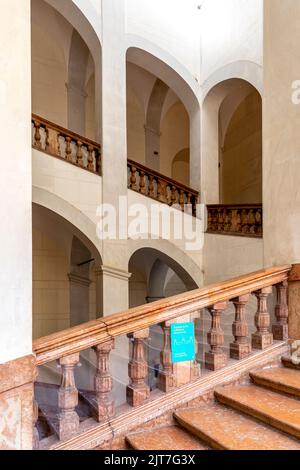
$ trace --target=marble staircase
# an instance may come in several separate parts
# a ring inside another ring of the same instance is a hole
[[[173,415],[173,425],[156,428],[127,435],[126,440],[129,447],[138,450],[207,450],[211,449],[220,450],[300,450],[300,366],[294,366],[288,358],[282,358],[282,366],[268,367],[250,372],[249,377],[249,383],[244,385],[233,385],[216,388],[214,392],[214,401],[202,404],[197,407],[176,410]]]

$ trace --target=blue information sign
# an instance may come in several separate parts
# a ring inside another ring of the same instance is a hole
[[[171,324],[171,342],[172,362],[175,363],[193,360],[195,359],[195,346],[194,323],[190,321],[189,323]]]

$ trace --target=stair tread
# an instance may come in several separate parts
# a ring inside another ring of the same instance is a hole
[[[181,410],[177,412],[174,416],[181,426],[193,433],[206,442],[215,449],[232,450],[299,450],[300,444],[297,440],[270,428],[266,425],[262,424],[231,409],[218,405],[203,405],[198,408]]]
[[[158,428],[151,430],[137,433],[126,436],[126,440],[133,449],[140,450],[208,450],[208,448],[204,445],[195,437],[191,435],[177,426],[170,426],[162,428]]]
[[[250,373],[250,376],[255,383],[262,385],[288,393],[300,396],[300,373],[298,370],[285,368],[276,367],[278,368],[272,368],[264,369]]]
[[[248,386],[229,386],[217,389],[215,395],[219,402],[255,417],[273,426],[300,439],[300,401],[266,389],[252,385]]]

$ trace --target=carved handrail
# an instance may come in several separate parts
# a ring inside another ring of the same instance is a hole
[[[144,330],[152,326],[182,317],[187,314],[196,312],[206,307],[214,306],[223,302],[241,297],[247,294],[259,291],[266,288],[286,282],[291,268],[290,266],[283,266],[266,269],[232,279],[228,281],[218,283],[169,298],[161,300],[100,319],[86,323],[34,341],[33,348],[37,358],[37,364],[41,365],[81,351],[97,345],[106,343],[119,336],[130,334]],[[258,332],[260,325],[258,323]]]
[[[262,204],[240,204],[238,205],[208,205],[207,208],[208,213],[207,218],[207,233],[227,235],[241,236],[257,238],[262,238],[263,234],[263,208]]]
[[[101,146],[100,144],[78,134],[51,122],[37,115],[33,114],[32,117],[33,131],[33,140],[32,144],[33,148],[53,156],[64,160],[79,167],[97,174],[101,175]]]
[[[184,205],[191,205],[193,215],[196,215],[196,207],[199,202],[199,192],[191,188],[168,177],[163,175],[156,171],[148,168],[141,164],[129,159],[127,164],[129,173],[129,178],[128,187],[132,190],[166,204],[179,207],[184,211]]]

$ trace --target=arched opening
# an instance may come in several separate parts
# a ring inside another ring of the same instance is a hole
[[[262,102],[260,94],[249,82],[239,79],[229,79],[218,84],[208,92],[203,104],[203,137],[202,150],[203,174],[202,184],[206,203],[213,204],[253,204],[262,202]]]
[[[173,260],[163,253],[151,248],[144,248],[135,252],[132,256],[129,262],[129,270],[132,274],[129,284],[129,299],[130,307],[134,307],[155,301],[175,295],[197,288],[196,283],[186,271]],[[156,325],[150,328],[150,332],[149,341],[146,341],[146,347],[148,367],[148,379],[150,388],[153,389],[157,387],[157,377],[160,360],[160,353],[163,347],[163,333],[160,325]]]
[[[176,154],[172,162],[172,179],[173,179],[187,185],[190,177],[189,158],[189,149],[183,149]]]
[[[127,53],[127,129],[128,155],[129,159],[145,165],[150,169],[157,171],[172,179],[172,167],[174,156],[183,149],[187,149],[189,165],[193,170],[189,172],[189,180],[184,183],[198,190],[200,183],[200,107],[194,92],[180,75],[167,64],[143,50],[131,47]]]
[[[32,0],[32,112],[56,124],[66,128],[78,134],[96,141],[100,136],[100,97],[101,87],[99,78],[100,68],[101,47],[96,35],[91,31],[92,27],[86,27],[86,20],[82,22],[82,27],[90,30],[86,37],[92,36],[92,40],[88,44],[79,31],[72,25],[72,18],[67,18],[59,12],[59,4],[56,8],[56,2],[50,2],[42,0]]]
[[[95,271],[95,267],[101,265],[101,258],[97,250],[93,245],[84,235],[74,228],[72,224],[62,217],[48,209],[33,203],[33,335],[34,339],[48,335],[88,321],[96,318],[99,314],[96,309],[96,305],[98,292]]]
[[[245,92],[245,96],[237,100],[236,93],[227,96],[220,107],[219,114],[220,181],[220,195],[221,203],[225,204],[262,203],[262,101],[260,95],[253,87],[249,86]]]

